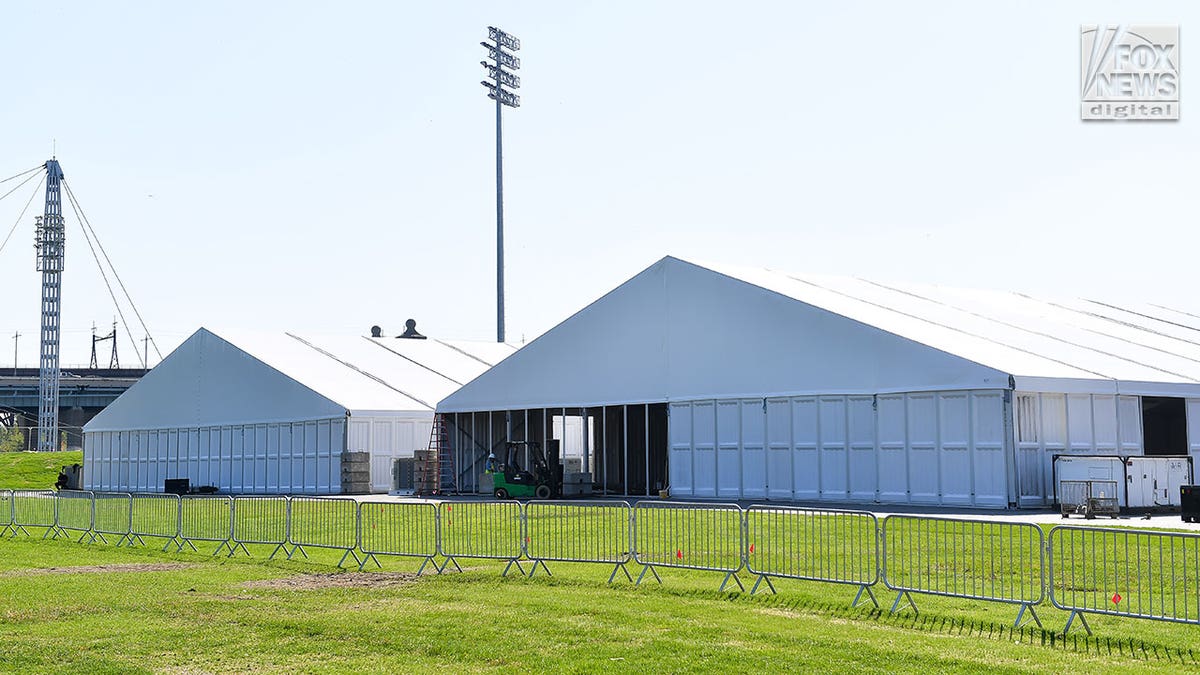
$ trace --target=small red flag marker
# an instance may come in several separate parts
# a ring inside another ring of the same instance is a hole
[[[1114,593],[1114,594],[1111,599],[1114,605],[1115,604],[1119,604],[1122,599],[1122,596],[1118,593]]]
[[[525,543],[530,543],[531,539],[530,537],[526,536],[525,539]]]
[[[749,548],[749,552],[752,553],[756,552],[755,551],[755,545],[753,544],[751,544]]]
[[[676,557],[681,560],[683,558],[683,554],[681,550],[677,550]]]

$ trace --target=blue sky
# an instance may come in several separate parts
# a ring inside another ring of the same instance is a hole
[[[1199,145],[1190,93],[1189,29],[1200,24],[1200,4],[1176,2],[647,3],[643,2],[383,3],[26,3],[5,8],[0,34],[5,66],[0,122],[0,179],[41,163],[56,149],[66,176],[155,336],[166,349],[200,326],[365,334],[372,323],[398,334],[411,316],[428,335],[494,340],[494,110],[480,83],[487,25],[497,25],[522,38],[522,108],[505,114],[508,339],[531,339],[664,255],[793,270],[1088,297],[1139,298],[1193,308],[1198,209],[1193,185]],[[1084,23],[1180,23],[1182,120],[1172,123],[1082,123],[1079,118],[1080,27]],[[35,363],[40,280],[34,268],[31,212],[0,255],[0,367],[12,363],[12,333],[21,331],[21,363]],[[114,311],[73,217],[69,217],[63,312],[65,364],[86,361],[91,324],[110,324]],[[0,241],[29,194],[25,189],[0,202]],[[130,363],[133,348],[125,338],[120,353]]]

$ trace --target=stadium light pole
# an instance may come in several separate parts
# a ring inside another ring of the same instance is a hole
[[[520,51],[520,39],[490,25],[488,29],[490,42],[484,41],[479,43],[488,50],[490,61],[480,61],[487,70],[489,79],[481,82],[488,90],[488,97],[496,101],[496,202],[497,224],[497,342],[505,343],[504,286],[503,205],[502,139],[502,106],[520,107],[520,97],[505,88],[516,89],[520,88],[520,78],[511,72],[520,69],[520,59],[504,49]]]

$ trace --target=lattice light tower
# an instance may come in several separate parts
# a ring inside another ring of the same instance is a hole
[[[41,333],[40,332],[38,451],[55,451],[59,449],[58,430],[60,363],[59,347],[60,343],[61,280],[64,267],[64,248],[65,236],[61,197],[61,185],[63,173],[59,164],[54,158],[46,162],[46,186],[44,215],[36,220],[35,248],[37,253],[37,270],[42,272]]]
[[[504,296],[503,200],[502,174],[502,133],[501,112],[503,106],[520,107],[520,97],[504,88],[516,89],[520,87],[520,78],[504,69],[519,70],[521,60],[505,50],[519,51],[521,47],[520,39],[495,27],[488,26],[490,42],[480,42],[488,51],[492,63],[481,61],[492,81],[485,80],[481,83],[488,88],[488,96],[496,101],[496,156],[497,250],[497,342],[505,342]]]

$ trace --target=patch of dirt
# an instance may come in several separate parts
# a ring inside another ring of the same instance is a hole
[[[128,563],[124,564],[109,564],[37,568],[0,573],[0,576],[23,576],[53,574],[104,573],[121,572],[150,572],[171,571],[195,567],[195,564],[179,563]]]
[[[348,572],[344,573],[310,574],[241,583],[244,588],[283,590],[317,590],[333,588],[384,588],[410,585],[418,579],[416,573],[369,573]]]

